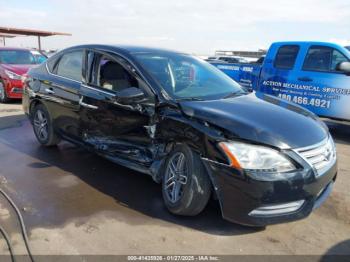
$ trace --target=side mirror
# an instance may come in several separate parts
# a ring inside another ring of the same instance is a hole
[[[116,98],[117,102],[124,103],[128,103],[138,101],[145,97],[145,95],[142,89],[134,87],[130,87],[128,88],[127,88],[117,92],[116,94]]]
[[[350,62],[342,62],[338,64],[337,69],[342,72],[343,72],[348,75],[350,75]]]

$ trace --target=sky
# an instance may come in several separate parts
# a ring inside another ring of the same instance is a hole
[[[211,55],[217,50],[256,50],[260,48],[268,48],[272,42],[293,40],[304,41],[327,41],[334,42],[344,45],[350,45],[350,0],[295,0],[291,1],[275,0],[254,1],[240,0],[103,0],[40,0],[36,1],[24,0],[0,0],[0,26],[14,27],[72,33],[72,36],[59,36],[42,38],[42,47],[46,49],[61,49],[73,45],[89,43],[124,44],[152,46],[166,48],[201,55]],[[7,46],[37,47],[37,41],[35,37],[19,37],[14,39],[6,39]]]

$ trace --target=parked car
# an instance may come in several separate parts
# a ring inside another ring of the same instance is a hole
[[[263,64],[265,58],[265,54],[264,56],[262,56],[259,58],[254,62],[251,63],[259,64]]]
[[[36,63],[39,64],[45,62],[47,60],[47,56],[45,55],[41,52],[37,50],[31,50],[31,52],[35,58],[36,59]]]
[[[249,65],[234,64],[230,65],[217,63],[213,64],[243,86],[250,90],[254,90],[273,95],[300,105],[320,116],[334,119],[350,121],[350,112],[349,108],[350,100],[350,52],[345,48],[336,44],[320,42],[281,42],[272,44],[262,64]]]
[[[54,55],[58,50],[43,50],[40,52],[46,56],[46,57],[50,57]]]
[[[229,63],[248,63],[250,62],[246,59],[238,56],[216,56],[212,57],[208,57],[208,60],[216,60],[223,61]]]
[[[32,123],[36,138],[43,146],[53,146],[63,139],[84,147],[116,163],[149,175],[161,185],[165,205],[172,214],[192,216],[199,214],[205,207],[211,195],[219,201],[223,217],[227,220],[247,225],[260,226],[296,220],[307,216],[326,199],[330,193],[337,174],[337,163],[335,146],[326,126],[313,114],[296,105],[259,92],[247,93],[236,82],[208,63],[191,55],[170,51],[140,47],[96,45],[83,45],[66,49],[49,58],[44,64],[30,70],[25,81],[23,108]]]
[[[22,76],[27,73],[28,69],[39,63],[39,62],[31,52],[31,51],[27,49],[17,48],[2,47],[0,50],[0,102],[5,103],[10,99],[22,99]]]

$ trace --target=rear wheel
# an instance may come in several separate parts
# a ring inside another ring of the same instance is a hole
[[[8,102],[9,99],[8,98],[5,90],[5,86],[3,82],[0,79],[0,101],[1,103],[5,103]]]
[[[50,146],[57,145],[60,141],[59,137],[56,135],[53,129],[51,119],[49,114],[47,110],[44,105],[40,104],[34,108],[33,113],[33,126],[34,132],[36,137],[39,142],[40,143],[45,146]]]
[[[169,211],[174,214],[180,215],[193,216],[199,214],[204,209],[208,202],[211,192],[211,184],[208,176],[199,156],[195,153],[186,145],[179,145],[171,152],[166,162],[162,184],[162,190],[164,202]]]

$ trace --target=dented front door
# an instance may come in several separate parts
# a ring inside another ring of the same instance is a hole
[[[140,80],[129,71],[124,61],[105,53],[93,50],[86,51],[85,59],[84,82],[81,86],[80,91],[80,113],[82,136],[84,143],[92,147],[100,153],[108,156],[132,161],[147,165],[151,162],[152,158],[150,147],[152,140],[152,128],[150,128],[153,109],[153,104],[147,95],[140,103],[133,102],[121,104],[117,99],[119,83],[123,83],[130,81],[129,85],[141,88]]]
[[[145,164],[151,162],[151,153],[149,150],[152,138],[152,128],[150,128],[150,116],[147,110],[142,110],[142,105],[134,107],[118,104],[115,100],[114,94],[95,89],[86,85],[82,85],[80,89],[81,98],[80,99],[80,114],[83,142],[91,146],[100,153],[108,155],[112,157],[117,157],[125,159],[130,159]]]

